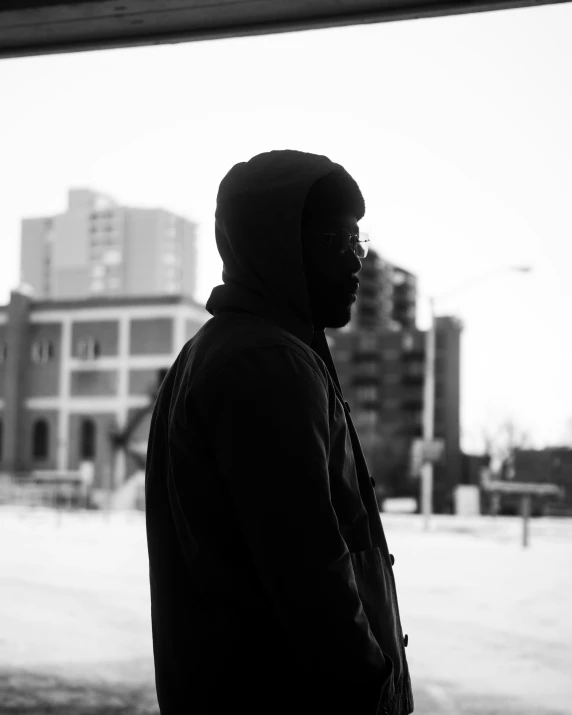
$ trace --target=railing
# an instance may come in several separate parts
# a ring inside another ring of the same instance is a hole
[[[0,474],[0,504],[27,507],[47,507],[57,509],[80,509],[90,508],[90,491],[79,471],[50,471],[46,470],[12,474]]]

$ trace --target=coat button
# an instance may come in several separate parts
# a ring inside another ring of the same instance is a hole
[[[407,647],[408,643],[408,636],[409,635],[405,634],[404,639],[404,646]]]
[[[394,557],[391,553],[390,556],[392,567],[395,561]]]

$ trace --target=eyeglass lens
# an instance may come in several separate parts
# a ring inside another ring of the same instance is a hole
[[[351,247],[351,248],[358,258],[364,258],[367,254],[368,250],[367,243],[359,241],[359,234],[351,234],[347,231],[343,231],[341,235],[342,235],[342,244],[344,247],[344,251]]]

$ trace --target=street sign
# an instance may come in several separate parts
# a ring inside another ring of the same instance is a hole
[[[436,463],[440,461],[443,455],[445,447],[444,439],[436,439],[430,440],[416,439],[412,441],[410,457],[410,472],[412,476],[419,476],[423,463]]]
[[[426,462],[435,463],[440,461],[444,453],[445,445],[444,439],[424,440],[423,447],[423,460]]]

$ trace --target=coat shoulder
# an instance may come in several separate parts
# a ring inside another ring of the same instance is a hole
[[[233,313],[217,316],[207,323],[194,339],[187,344],[186,364],[190,367],[194,366],[195,370],[200,369],[203,376],[215,376],[236,368],[251,356],[257,354],[263,355],[271,349],[281,351],[294,363],[302,361],[315,372],[317,377],[327,384],[327,368],[319,356],[305,343],[279,325],[250,314]],[[268,361],[269,370],[274,366],[273,361]]]

